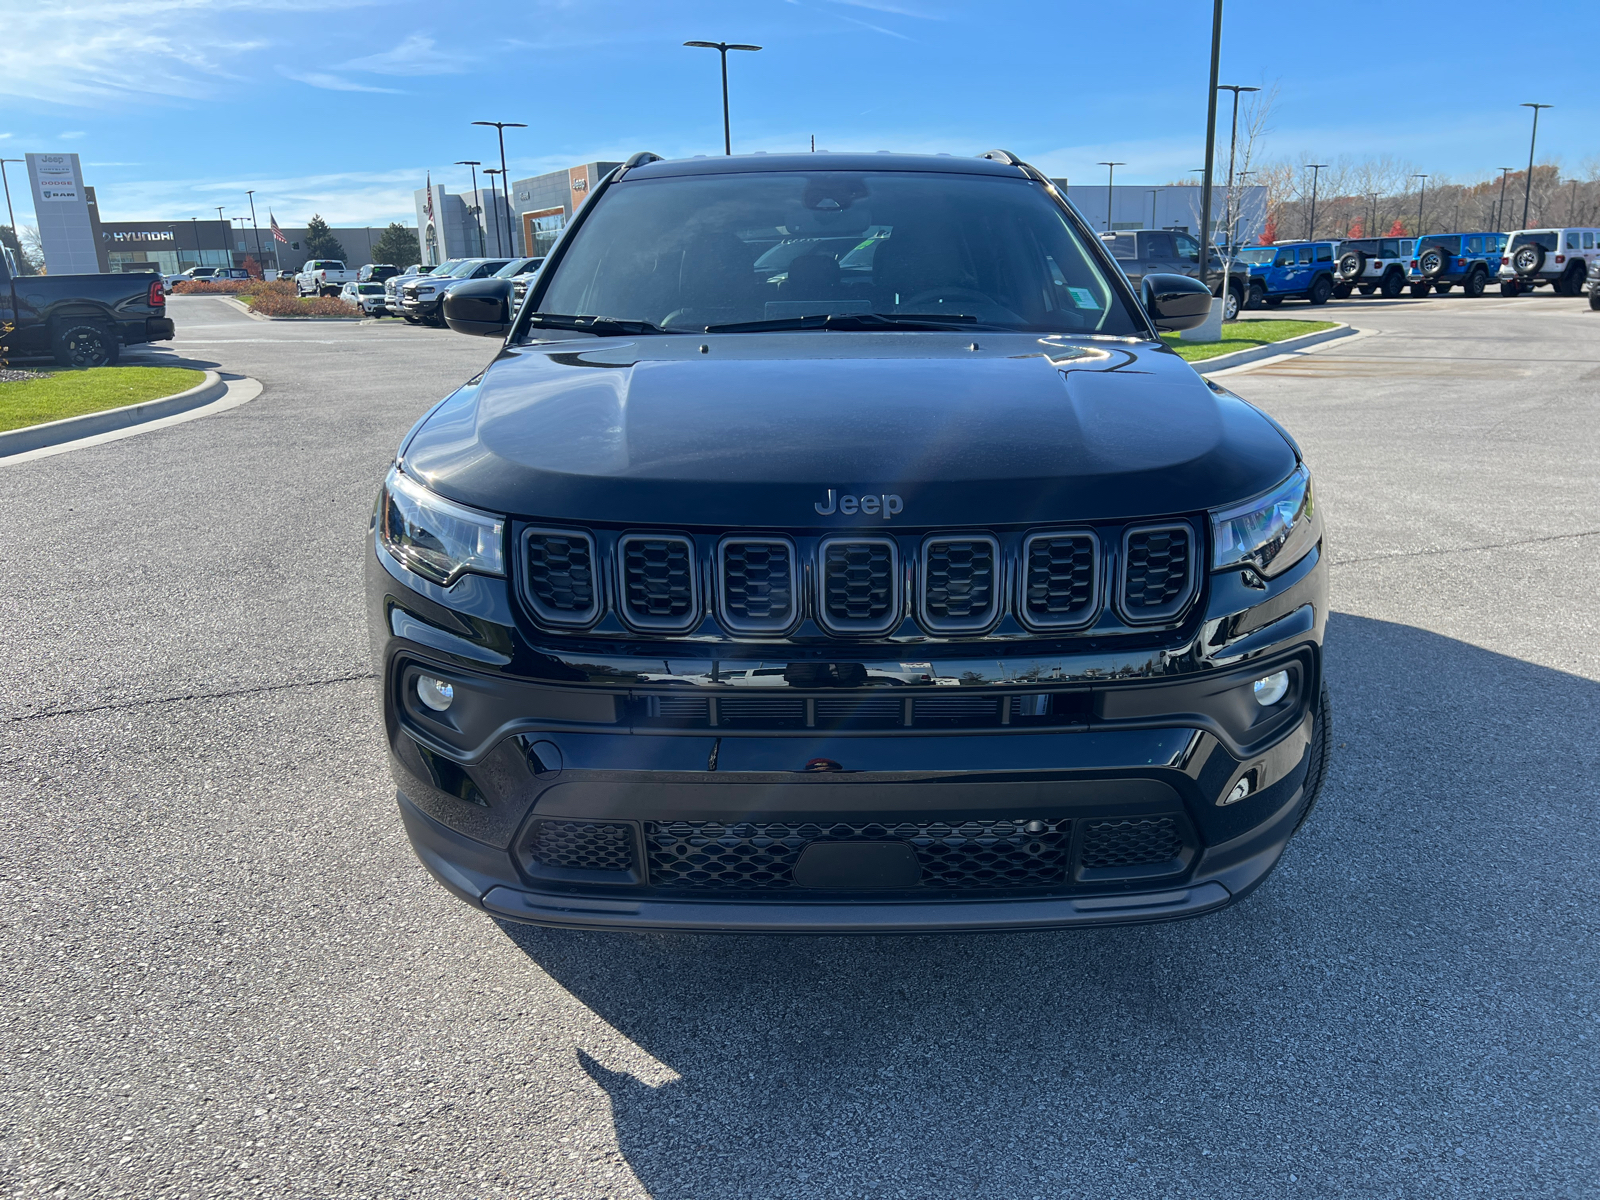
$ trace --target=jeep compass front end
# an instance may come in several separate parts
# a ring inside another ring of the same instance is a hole
[[[1031,929],[1193,917],[1243,897],[1267,875],[1313,803],[1327,767],[1329,713],[1321,669],[1327,574],[1313,480],[1290,436],[1258,410],[1198,376],[1156,334],[1199,322],[1211,300],[1202,283],[1149,275],[1136,295],[1094,234],[1046,177],[1000,151],[979,159],[877,155],[756,156],[667,162],[640,154],[594,190],[515,313],[503,280],[461,284],[445,303],[453,328],[506,338],[492,365],[433,409],[406,437],[378,498],[368,552],[369,610],[398,807],[419,857],[446,888],[497,917],[551,925],[632,930],[839,932]]]

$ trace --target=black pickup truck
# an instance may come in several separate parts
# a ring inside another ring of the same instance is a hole
[[[0,247],[0,332],[10,327],[3,340],[7,359],[53,356],[64,367],[107,366],[116,363],[121,346],[173,339],[175,323],[167,317],[161,276],[156,273],[88,274],[56,276],[19,274],[9,249]]]

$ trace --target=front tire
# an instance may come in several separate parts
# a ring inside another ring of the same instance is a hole
[[[52,342],[52,349],[57,364],[72,369],[83,369],[113,365],[118,361],[120,346],[114,333],[103,324],[89,320],[69,320],[57,330]]]
[[[1331,758],[1332,716],[1330,694],[1324,682],[1313,723],[1309,751],[1310,758],[1303,790],[1304,795],[1295,826],[1296,833],[1305,825],[1319,798],[1325,784]]]
[[[1235,322],[1243,303],[1240,289],[1236,286],[1229,286],[1225,291],[1223,301],[1223,322]]]
[[[1246,310],[1257,310],[1264,306],[1266,299],[1263,285],[1258,282],[1254,282],[1250,285],[1245,305]]]
[[[1589,308],[1593,311],[1600,311],[1600,281],[1598,281],[1590,288],[1589,295]]]

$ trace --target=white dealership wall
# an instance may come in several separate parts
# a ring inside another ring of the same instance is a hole
[[[27,153],[25,157],[33,197],[35,214],[49,274],[57,275],[100,272],[100,266],[78,154],[43,154]]]

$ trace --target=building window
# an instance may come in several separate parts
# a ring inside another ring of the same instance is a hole
[[[528,257],[542,257],[547,255],[557,239],[566,222],[565,210],[561,208],[552,208],[523,214],[524,232],[524,243]]]

